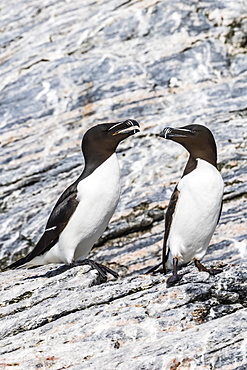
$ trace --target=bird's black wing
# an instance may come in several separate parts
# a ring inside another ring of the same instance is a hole
[[[163,241],[163,255],[162,260],[164,273],[166,273],[166,269],[165,265],[167,261],[168,257],[169,251],[167,247],[167,242],[171,226],[172,221],[174,214],[176,206],[179,196],[180,193],[176,186],[173,192],[170,200],[168,206],[166,213],[165,220],[165,231]]]
[[[221,216],[223,205],[223,201],[222,199],[221,206],[218,218],[217,223],[218,224]]]
[[[24,257],[7,267],[10,268],[15,268],[24,264],[30,261],[35,257],[40,255],[46,252],[52,248],[57,242],[60,234],[63,230],[67,224],[70,218],[74,212],[79,202],[76,197],[77,195],[77,188],[78,180],[70,186],[65,190],[58,200],[53,209],[51,213],[47,222],[45,231],[36,245],[32,251],[25,257]]]
[[[167,240],[169,235],[171,224],[176,206],[177,201],[180,193],[176,186],[169,202],[165,217],[165,229],[163,241],[163,249],[162,262],[155,266],[149,269],[146,273],[146,274],[151,273],[155,271],[160,271],[158,270],[163,264],[163,271],[166,275],[166,269],[165,265],[167,261],[168,257],[169,251],[167,248]]]

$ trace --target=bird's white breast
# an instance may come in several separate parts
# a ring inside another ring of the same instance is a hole
[[[202,259],[206,251],[211,238],[217,224],[220,211],[223,194],[223,181],[221,175],[215,167],[206,161],[198,159],[196,169],[183,177],[177,187],[180,192],[173,217],[167,244],[170,249],[169,259],[166,266],[170,269],[172,262],[172,257],[179,257],[181,263],[188,263],[192,258]]]
[[[66,227],[60,235],[58,243],[47,253],[46,258],[48,262],[61,262],[70,263],[74,260],[82,259],[86,258],[92,247],[105,230],[114,212],[119,200],[120,194],[120,177],[118,161],[115,152],[90,175],[78,183],[77,191],[78,189],[77,198],[79,203],[74,213],[71,217]]]

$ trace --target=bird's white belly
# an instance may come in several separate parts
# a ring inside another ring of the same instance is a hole
[[[43,257],[47,263],[56,262],[70,263],[74,260],[85,259],[95,243],[105,230],[114,212],[119,200],[120,194],[120,176],[117,158],[115,153],[114,153],[90,175],[81,181],[78,185],[78,193],[77,197],[79,203],[74,213],[71,217],[67,225],[60,235],[58,242],[51,250],[46,253]]]
[[[221,176],[216,168],[204,160],[198,160],[198,164],[196,169],[182,178],[178,185],[178,189],[180,192],[179,197],[174,214],[172,223],[167,243],[170,250],[169,256],[166,267],[171,268],[173,257],[178,257],[180,263],[187,263],[194,258],[201,260],[205,254],[211,238],[216,227],[221,207],[223,192],[223,181]]]

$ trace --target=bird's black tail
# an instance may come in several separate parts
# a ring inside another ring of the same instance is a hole
[[[44,253],[54,246],[59,238],[54,238],[52,232],[54,231],[52,230],[47,232],[45,232],[40,239],[33,250],[28,254],[26,256],[7,266],[5,270],[12,269],[14,269],[23,265],[29,262],[34,258]]]
[[[27,258],[25,257],[24,257],[20,259],[11,264],[4,269],[5,270],[14,269],[26,263],[27,262]]]

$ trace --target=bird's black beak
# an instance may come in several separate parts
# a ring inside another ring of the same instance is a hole
[[[183,127],[179,128],[175,128],[167,127],[160,132],[159,136],[164,138],[172,140],[178,138],[186,138],[192,135],[193,135],[193,131],[189,129]]]
[[[130,119],[127,120],[122,122],[119,122],[114,125],[108,129],[108,131],[112,132],[112,136],[123,134],[126,134],[126,136],[130,136],[140,131],[140,127],[139,123],[136,120]]]

